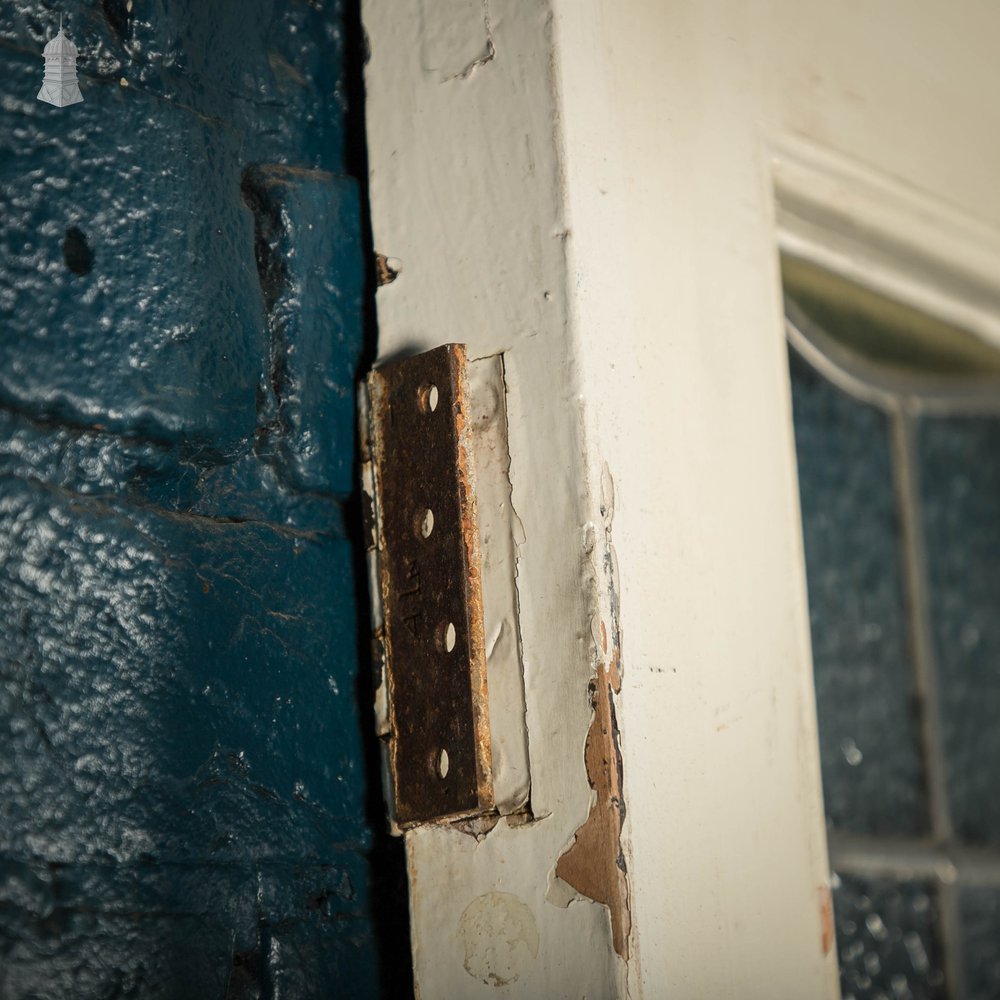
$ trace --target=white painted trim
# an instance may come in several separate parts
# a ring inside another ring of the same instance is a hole
[[[635,959],[629,963],[629,995],[656,997],[833,997],[837,990],[826,890],[828,878],[786,356],[769,169],[760,135],[737,98],[745,89],[737,50],[699,24],[719,17],[716,5],[563,1],[555,4],[556,46],[567,207],[570,286],[591,481],[608,467],[616,496],[610,538],[619,572],[623,676],[619,715],[623,744]]]
[[[508,996],[727,998],[836,997],[836,961],[823,906],[828,876],[778,250],[792,251],[991,338],[1000,337],[995,279],[1000,218],[1000,64],[994,55],[1000,8],[962,0],[946,5],[897,0],[846,7],[818,0],[414,0],[364,0],[372,57],[366,74],[375,249],[402,261],[400,276],[377,294],[382,356],[459,340],[475,355],[505,352],[513,504],[524,527],[518,570],[534,822],[519,828],[502,821],[482,840],[441,827],[408,833],[416,976],[424,997],[494,996],[496,988],[467,970],[470,926],[520,965],[502,990]],[[592,804],[582,758],[591,711],[585,688],[600,664],[601,628],[619,608],[623,640],[620,712],[627,821],[622,847],[630,878],[633,930],[628,967],[610,951],[607,910],[567,892],[553,872]],[[509,905],[521,924],[526,906],[538,931],[537,953],[527,958],[470,915]]]
[[[780,249],[913,307],[1000,344],[1000,229],[972,216],[953,205],[918,190],[897,179],[845,157],[796,138],[783,135],[770,149],[775,192]]]
[[[451,827],[424,826],[406,832],[414,963],[418,992],[425,998],[496,997],[502,980],[506,996],[570,998],[624,995],[625,964],[612,948],[608,908],[570,892],[554,875],[555,865],[589,814],[592,794],[584,763],[584,746],[592,716],[588,686],[594,671],[597,636],[592,524],[600,521],[599,502],[591,497],[579,402],[581,393],[571,306],[550,13],[546,4],[527,5],[517,0],[419,0],[364,0],[363,15],[372,50],[366,76],[372,226],[376,250],[399,261],[399,276],[378,290],[379,354],[383,358],[459,341],[467,344],[470,358],[504,352],[512,505],[524,533],[517,546],[517,584],[525,689],[533,823],[503,820],[481,838]],[[516,929],[529,924],[534,933],[503,937],[506,915]]]

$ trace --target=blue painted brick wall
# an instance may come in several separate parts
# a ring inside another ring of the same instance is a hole
[[[356,166],[358,80],[350,76],[360,38],[354,10],[330,0],[133,0],[0,0],[0,713],[0,998],[323,998],[405,992],[407,955],[397,859],[379,829],[368,772],[366,685],[359,655],[359,577],[354,535],[354,384],[365,341],[364,229]],[[78,49],[83,104],[60,109],[36,101],[44,46],[60,12]]]

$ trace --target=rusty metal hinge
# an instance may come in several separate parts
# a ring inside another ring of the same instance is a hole
[[[391,812],[396,826],[481,815],[496,809],[494,751],[500,756],[501,804],[507,813],[527,799],[526,742],[510,731],[512,717],[523,731],[523,689],[515,644],[498,641],[505,628],[515,629],[512,594],[505,603],[503,580],[513,577],[513,554],[503,552],[504,532],[497,529],[497,511],[510,513],[501,363],[498,357],[478,362],[472,379],[463,346],[453,344],[374,370],[367,379],[367,406],[363,418],[365,495],[372,499],[371,588],[376,611],[377,720],[386,745],[385,759]],[[490,608],[498,731],[492,732],[483,597],[483,565],[476,486],[484,486],[486,524],[501,543],[486,561],[494,595]],[[498,443],[503,447],[502,486],[497,493]],[[511,713],[512,673],[518,681]]]
[[[369,559],[376,674],[376,721],[384,748],[383,759],[390,815],[395,831],[415,824],[526,811],[530,788],[515,579],[517,520],[511,504],[503,361],[499,355],[468,362],[464,346],[452,344],[376,369],[369,375],[362,396],[363,488],[370,505]]]

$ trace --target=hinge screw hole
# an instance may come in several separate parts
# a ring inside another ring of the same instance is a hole
[[[434,528],[434,515],[432,509],[425,509],[417,513],[415,520],[415,524],[417,532],[422,538],[429,538]]]
[[[418,406],[423,413],[430,413],[435,411],[438,405],[439,399],[439,392],[437,386],[432,383],[428,383],[421,386],[418,390]]]
[[[442,651],[449,653],[453,651],[455,647],[457,639],[457,635],[455,625],[451,621],[440,625],[437,630],[436,635],[437,644]]]

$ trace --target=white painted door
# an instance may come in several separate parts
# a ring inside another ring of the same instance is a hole
[[[990,337],[1000,329],[1000,7],[986,2],[762,0],[411,0],[364,0],[363,13],[371,47],[367,108],[374,243],[399,273],[377,293],[381,357],[462,341],[473,357],[503,352],[517,549],[518,634],[530,762],[530,816],[501,821],[485,834],[435,824],[408,830],[414,968],[421,997],[830,997],[838,995],[779,265],[783,248]]]

